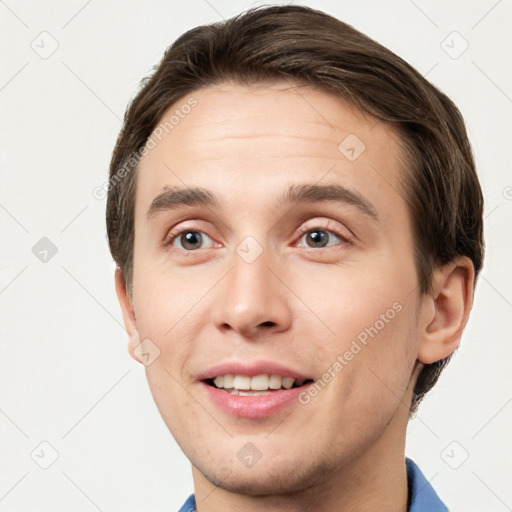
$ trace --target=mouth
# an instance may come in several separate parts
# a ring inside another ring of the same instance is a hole
[[[213,378],[204,379],[203,382],[207,385],[235,396],[247,396],[251,397],[268,395],[283,390],[297,389],[305,386],[313,382],[313,379],[302,378],[284,377],[280,375],[273,375],[263,374],[254,376],[228,374],[217,376]]]
[[[222,412],[231,416],[252,419],[270,417],[292,407],[303,407],[299,401],[299,397],[314,380],[311,376],[299,373],[278,363],[267,361],[248,363],[233,361],[217,365],[197,376],[206,400]]]

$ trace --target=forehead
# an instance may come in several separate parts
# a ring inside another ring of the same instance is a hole
[[[148,145],[150,149],[139,165],[137,185],[136,218],[145,215],[152,199],[168,187],[182,187],[199,186],[210,189],[218,196],[243,197],[245,201],[275,201],[271,193],[295,184],[326,181],[337,182],[360,192],[385,209],[397,201],[403,201],[400,185],[401,153],[398,136],[390,126],[366,114],[334,94],[311,87],[284,82],[262,83],[250,86],[223,84],[200,89],[176,102],[165,112],[150,138]]]

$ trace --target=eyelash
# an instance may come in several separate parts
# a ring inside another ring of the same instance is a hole
[[[342,232],[339,228],[337,229],[333,226],[330,220],[325,227],[317,225],[307,225],[300,228],[298,234],[300,240],[305,234],[316,231],[323,231],[334,235],[341,240],[341,244],[344,245],[351,243],[351,241],[347,234]],[[327,247],[322,247],[318,248],[318,249],[323,249],[328,248],[333,246],[329,246]],[[317,248],[311,247],[306,247],[307,249],[311,249],[313,250]]]
[[[330,225],[324,227],[317,225],[312,226],[305,226],[300,228],[298,234],[298,242],[305,234],[316,231],[323,231],[334,235],[342,241],[340,243],[334,245],[346,245],[352,243],[351,239],[346,233],[342,233],[340,229],[335,229]],[[183,228],[178,230],[170,231],[164,243],[164,246],[172,246],[175,240],[179,238],[182,234],[190,232],[199,233],[204,235],[213,240],[208,234],[200,230],[192,228]],[[312,250],[319,249],[327,249],[334,246],[329,246],[325,247],[316,248],[312,247],[306,247],[304,248]],[[182,252],[189,253],[197,252],[199,249],[193,250],[178,249]],[[327,223],[331,224],[331,222]]]

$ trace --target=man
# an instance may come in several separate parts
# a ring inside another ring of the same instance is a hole
[[[199,27],[182,35],[166,52],[160,64],[129,107],[111,162],[107,222],[111,252],[118,266],[114,277],[133,358],[144,363],[153,397],[168,428],[192,464],[194,491],[181,510],[218,511],[437,511],[448,510],[417,467],[404,454],[407,421],[458,345],[472,305],[475,281],[483,261],[482,196],[463,120],[451,101],[396,55],[347,25],[323,13],[304,7],[261,7],[219,24]]]

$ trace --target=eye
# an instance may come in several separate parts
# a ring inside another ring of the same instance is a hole
[[[306,228],[301,231],[301,237],[298,243],[298,247],[315,248],[320,248],[329,247],[335,245],[342,245],[350,243],[348,237],[336,230],[320,228],[319,226],[315,228]],[[302,239],[306,245],[301,244]]]
[[[189,229],[184,229],[180,231],[169,233],[169,238],[165,245],[170,245],[189,252],[198,249],[212,247],[214,246],[213,240],[209,236],[202,232]],[[211,243],[206,247],[201,247],[205,240],[210,240]]]

